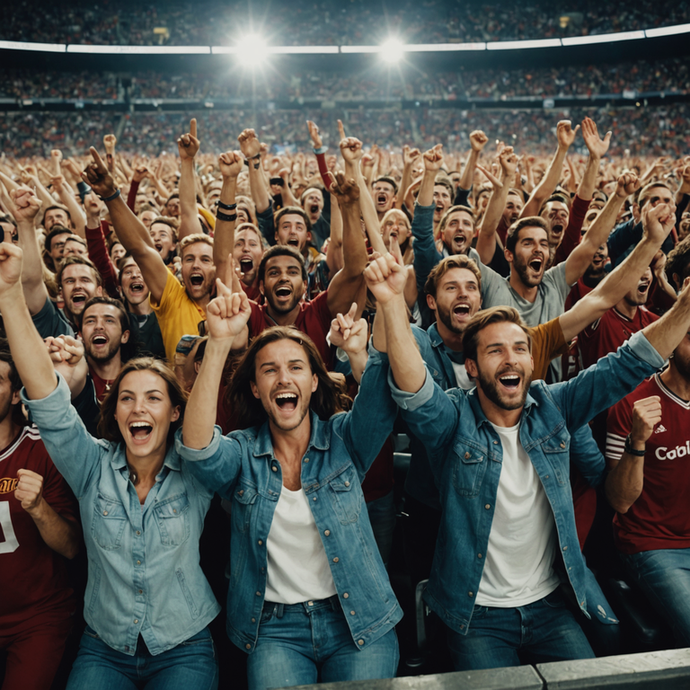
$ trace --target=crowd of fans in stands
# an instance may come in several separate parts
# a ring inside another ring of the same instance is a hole
[[[670,59],[652,62],[641,61],[599,65],[504,70],[466,69],[462,67],[454,72],[436,71],[432,74],[396,68],[391,70],[373,69],[357,76],[318,71],[291,71],[284,75],[270,68],[250,77],[240,72],[229,71],[223,74],[193,73],[172,74],[151,72],[133,73],[126,77],[130,98],[166,99],[258,99],[268,101],[297,101],[301,99],[317,99],[327,101],[429,100],[538,98],[575,96],[585,98],[604,94],[621,95],[625,92],[674,94],[688,92],[690,82],[687,61],[683,59]],[[0,74],[0,96],[21,99],[55,98],[115,100],[124,96],[122,77],[114,73],[91,73],[37,72],[29,70],[3,70]]]
[[[529,6],[503,1],[448,2],[441,0],[428,0],[424,2],[380,3],[355,0],[340,8],[325,0],[296,0],[288,6],[277,2],[253,2],[249,7],[243,2],[221,3],[211,0],[191,5],[177,2],[136,3],[131,0],[94,4],[83,0],[70,3],[68,7],[39,5],[35,0],[24,0],[15,6],[0,28],[0,39],[62,43],[155,45],[161,43],[173,45],[225,45],[239,26],[248,26],[268,37],[273,45],[340,45],[380,43],[390,35],[397,35],[409,43],[432,43],[535,39],[637,30],[688,22],[687,6],[683,3],[643,1],[632,4],[619,0],[604,6],[591,0],[576,3],[535,0]],[[357,12],[358,22],[347,21],[351,12]],[[155,33],[155,29],[165,29],[164,33]]]

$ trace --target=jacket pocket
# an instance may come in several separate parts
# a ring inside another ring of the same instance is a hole
[[[337,517],[341,524],[347,524],[356,522],[358,520],[362,502],[363,502],[362,494],[356,472],[353,466],[349,466],[343,472],[332,479],[329,483],[329,491],[332,498],[333,507]]]
[[[455,444],[454,453],[453,472],[452,479],[455,490],[461,496],[467,497],[476,496],[480,490],[487,465],[487,456],[483,449],[463,442]]]
[[[559,485],[563,486],[569,483],[570,463],[570,437],[567,431],[555,434],[546,440],[541,446],[543,452],[547,461],[551,467]]]
[[[161,543],[164,547],[170,548],[179,546],[185,542],[189,536],[190,528],[189,519],[187,515],[190,506],[187,493],[177,495],[157,504],[154,509],[154,515],[160,533]]]
[[[231,513],[231,519],[236,529],[243,533],[247,533],[249,531],[252,515],[255,508],[258,495],[256,488],[249,484],[240,482],[234,492]]]
[[[98,492],[94,506],[94,517],[91,530],[93,538],[99,546],[105,550],[113,550],[119,548],[122,542],[124,532],[128,519],[125,509],[119,499],[111,499]]]

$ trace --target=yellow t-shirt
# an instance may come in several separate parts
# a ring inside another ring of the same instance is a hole
[[[185,289],[172,273],[168,271],[166,283],[160,304],[158,304],[150,296],[150,303],[157,316],[169,365],[174,366],[175,351],[181,337],[188,334],[195,335],[199,334],[198,324],[205,319],[205,309],[196,304],[187,294]]]

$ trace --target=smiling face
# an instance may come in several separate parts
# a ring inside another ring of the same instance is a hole
[[[242,281],[246,286],[252,286],[257,276],[258,269],[263,253],[263,249],[260,238],[254,230],[248,227],[240,230],[235,233],[235,243],[233,249],[233,257],[236,263],[240,268]]]
[[[466,323],[481,308],[481,294],[477,278],[473,272],[465,268],[451,268],[438,281],[436,288],[436,296],[427,295],[428,306],[435,311],[439,322],[439,331],[443,337],[442,331],[444,327],[449,331],[456,334],[461,334],[464,330]]]
[[[605,268],[608,257],[608,245],[603,243],[597,250],[594,255],[590,264],[585,273],[585,277],[596,278],[602,278],[606,272]]]
[[[377,212],[380,216],[389,210],[393,207],[396,198],[395,189],[389,182],[383,181],[377,181],[373,187],[373,196]]]
[[[451,255],[460,254],[467,254],[471,246],[472,239],[474,235],[474,221],[471,215],[465,211],[456,211],[451,214],[447,221],[443,230],[443,241],[448,250]]]
[[[134,306],[140,304],[148,299],[149,294],[149,290],[144,280],[140,269],[134,259],[130,259],[122,268],[120,279],[122,292],[125,298],[129,304]]]
[[[150,370],[130,371],[123,377],[120,383],[115,414],[115,419],[126,445],[128,459],[162,458],[165,454],[170,425],[180,417],[180,407],[173,407],[169,396],[167,383],[161,376]]]
[[[390,244],[390,237],[395,238],[399,245],[403,245],[410,235],[411,231],[409,220],[402,211],[392,210],[386,213],[382,220],[381,229],[382,238],[387,249]]]
[[[82,319],[81,335],[86,353],[90,359],[100,363],[110,362],[119,352],[120,346],[128,341],[130,333],[122,330],[119,309],[113,305],[107,304],[93,304],[85,310]]]
[[[97,283],[93,270],[88,266],[81,264],[70,264],[62,272],[60,288],[61,287],[66,309],[73,314],[80,314],[83,310],[85,303],[92,297],[102,294],[102,289]]]
[[[522,283],[529,288],[538,286],[542,281],[549,253],[549,243],[546,231],[539,227],[528,227],[520,229],[514,252],[505,249],[505,256]]]
[[[563,240],[563,234],[568,226],[568,221],[570,218],[570,211],[566,205],[561,201],[549,201],[546,205],[541,213],[541,217],[545,220],[548,226],[549,240],[550,247],[557,247]]]
[[[171,252],[175,249],[176,245],[172,228],[163,223],[152,223],[149,228],[149,233],[156,249],[159,253],[164,261],[167,260]]]
[[[278,227],[275,234],[276,244],[292,246],[301,252],[305,249],[307,243],[311,241],[311,233],[307,230],[307,226],[303,217],[295,213],[287,213],[280,218]]]
[[[528,336],[519,325],[509,322],[497,322],[488,325],[478,333],[477,352],[477,360],[465,359],[466,368],[469,374],[476,379],[483,407],[485,402],[503,410],[516,410],[522,408],[531,382],[533,367],[533,361],[530,351]]]
[[[215,279],[215,266],[213,262],[213,247],[205,242],[199,241],[185,246],[182,251],[181,262],[181,271],[182,281],[189,296],[196,301],[202,300],[208,297],[213,287]]]
[[[281,255],[270,258],[265,264],[264,279],[260,284],[260,289],[273,312],[277,314],[287,314],[298,306],[307,288],[307,282],[302,279],[302,267],[295,257]]]
[[[269,418],[272,430],[293,431],[305,423],[309,423],[308,413],[312,394],[316,391],[318,384],[317,374],[312,373],[307,354],[303,347],[294,341],[286,339],[269,343],[257,353],[255,361],[255,381],[250,382],[253,395],[260,400]]]

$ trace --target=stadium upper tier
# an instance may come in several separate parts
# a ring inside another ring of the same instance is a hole
[[[297,46],[328,46],[379,45],[394,36],[406,44],[454,43],[566,38],[623,32],[632,32],[682,24],[690,21],[689,3],[664,0],[614,0],[604,3],[593,0],[531,0],[529,5],[503,0],[453,2],[438,0],[405,0],[393,1],[351,0],[347,3],[334,3],[330,0],[293,0],[289,3],[265,0],[256,2],[203,0],[194,3],[163,0],[145,2],[104,0],[97,5],[89,0],[74,0],[47,5],[37,0],[24,0],[5,12],[0,27],[0,40],[72,44],[155,46],[230,46],[245,34],[258,34],[270,45]]]

